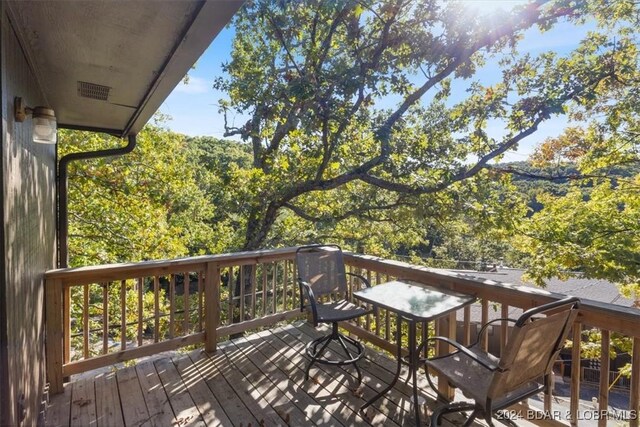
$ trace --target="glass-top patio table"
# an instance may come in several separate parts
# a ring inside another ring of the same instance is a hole
[[[407,321],[409,326],[408,363],[410,370],[409,374],[412,378],[414,406],[416,425],[420,425],[420,419],[417,389],[417,372],[420,361],[416,335],[416,326],[418,322],[422,323],[431,321],[450,313],[474,302],[476,297],[442,289],[438,289],[424,285],[417,286],[400,281],[391,281],[352,293],[357,299],[394,312],[397,316],[396,328],[397,351],[397,370],[394,378],[391,383],[363,405],[360,409],[363,413],[366,408],[385,394],[393,387],[399,378],[403,361],[401,340],[402,332],[402,320]]]

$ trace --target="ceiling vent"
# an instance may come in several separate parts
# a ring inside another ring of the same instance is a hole
[[[105,101],[107,100],[111,89],[111,87],[101,85],[82,81],[78,81],[77,86],[78,96],[98,100]]]

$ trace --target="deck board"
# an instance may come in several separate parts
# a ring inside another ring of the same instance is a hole
[[[170,357],[159,359],[154,363],[164,388],[167,393],[178,426],[183,426],[202,427],[206,425],[179,373]]]
[[[121,407],[117,381],[115,373],[110,372],[96,378],[95,381],[96,406],[97,422],[98,427],[112,427],[124,426],[124,421]]]
[[[168,397],[164,390],[153,361],[148,360],[136,364],[135,368],[137,377],[141,388],[148,412],[149,417],[147,421],[141,424],[142,426],[149,427],[160,427],[174,424],[175,419]]]
[[[370,425],[400,426],[413,424],[412,389],[402,380],[383,398],[378,400],[367,412],[366,418],[358,411],[362,404],[392,380],[396,369],[396,361],[367,349],[366,358],[360,361],[364,382],[359,386],[352,366],[339,367],[318,364],[312,369],[310,381],[304,381],[304,372],[307,362],[303,347],[322,332],[300,322],[219,344],[217,353],[209,355],[198,349],[187,352],[171,352],[140,361],[133,366],[120,366],[113,372],[103,370],[84,374],[65,385],[64,393],[52,397],[46,420],[46,426],[143,426],[147,427],[174,426],[234,426],[239,427],[321,425],[339,426]],[[434,408],[435,400],[423,373],[419,378],[420,394],[428,408]],[[444,420],[443,426],[461,425],[462,416],[453,415]],[[530,422],[518,420],[518,425],[533,426]],[[484,426],[483,422],[476,422],[473,426]],[[335,347],[330,351],[341,351]]]
[[[48,408],[47,416],[45,426],[48,427],[60,427],[69,426],[70,422],[71,400],[72,384],[65,385],[63,393],[56,396],[52,400]]]
[[[71,412],[71,425],[86,426],[96,425],[97,420],[95,396],[94,385],[94,381],[89,379],[83,379],[74,384],[71,396],[72,401]]]
[[[222,407],[213,393],[209,388],[194,365],[189,357],[178,356],[171,358],[184,382],[185,385],[205,424],[209,426],[228,426],[232,424]]]
[[[121,369],[116,372],[118,387],[122,403],[122,409],[124,421],[126,426],[135,425],[139,425],[145,422],[149,419],[149,415],[137,374],[135,369],[126,368]]]

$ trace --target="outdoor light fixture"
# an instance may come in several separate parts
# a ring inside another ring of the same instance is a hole
[[[18,122],[22,122],[26,120],[27,116],[32,115],[32,123],[33,141],[37,143],[50,144],[55,144],[57,140],[57,124],[54,110],[47,107],[38,106],[33,108],[24,105],[21,97],[14,98],[15,120]]]

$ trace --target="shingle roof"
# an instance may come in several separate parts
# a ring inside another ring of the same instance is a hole
[[[571,296],[628,307],[634,307],[634,301],[621,295],[615,284],[605,280],[588,279],[576,275],[565,281],[558,278],[547,280],[546,290]],[[500,269],[496,272],[486,272],[470,270],[447,270],[451,272],[463,274],[485,280],[491,280],[515,285],[536,287],[530,283],[525,282],[522,278],[524,270],[520,269]],[[471,322],[479,322],[481,318],[481,305],[477,303],[471,307]],[[499,305],[489,305],[489,320],[501,317]],[[509,318],[518,318],[522,310],[509,306]],[[459,321],[463,319],[463,314],[460,310],[457,315]]]

